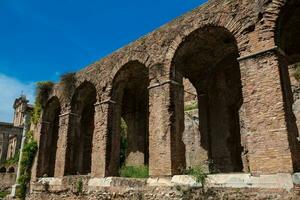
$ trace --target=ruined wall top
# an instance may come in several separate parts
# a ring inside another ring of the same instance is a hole
[[[274,31],[277,18],[281,7],[285,4],[286,0],[275,0],[271,1],[263,0],[209,0],[208,2],[177,18],[167,24],[129,44],[119,49],[107,56],[83,69],[76,73],[77,86],[86,81],[93,83],[98,91],[109,91],[112,80],[120,68],[130,61],[137,61],[143,64],[151,70],[159,66],[164,66],[164,74],[154,74],[150,72],[150,80],[154,75],[156,79],[167,79],[174,54],[181,43],[190,33],[200,28],[207,26],[216,26],[223,27],[233,34],[238,47],[240,56],[244,56],[248,54],[274,46]],[[53,87],[56,88],[52,95],[59,95],[58,87]],[[104,97],[98,97],[103,99]]]

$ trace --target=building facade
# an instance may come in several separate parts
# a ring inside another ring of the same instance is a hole
[[[31,112],[33,108],[33,106],[29,104],[28,105],[28,101],[25,96],[22,95],[21,97],[16,99],[13,106],[14,110],[15,110],[14,115],[13,123],[8,123],[0,122],[0,163],[1,163],[14,157],[16,153],[20,150],[22,137],[22,132],[24,124],[24,120],[25,114]]]

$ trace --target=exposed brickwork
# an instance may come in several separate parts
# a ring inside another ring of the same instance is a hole
[[[297,56],[283,53],[282,49],[274,46],[283,44],[283,50],[288,52],[291,44],[284,41],[281,32],[294,30],[289,27],[282,27],[278,21],[285,20],[285,11],[281,12],[286,0],[260,1],[244,0],[233,1],[215,0],[209,2],[117,51],[75,74],[75,83],[71,98],[63,91],[61,82],[55,86],[49,98],[58,97],[61,109],[59,122],[58,141],[54,176],[63,176],[71,174],[90,174],[94,177],[118,175],[120,147],[120,131],[121,117],[129,124],[129,146],[126,161],[129,165],[149,164],[150,176],[169,176],[182,173],[183,168],[192,164],[191,159],[196,156],[195,149],[201,154],[196,162],[212,160],[218,172],[248,172],[255,174],[291,173],[300,169],[298,133],[296,122],[292,109],[293,102],[287,68]],[[194,136],[187,134],[184,111],[184,103],[192,100],[198,102],[199,131],[193,132]],[[73,162],[74,146],[79,147],[82,141],[85,145],[79,153],[87,156],[79,157],[85,161]],[[79,141],[72,138],[78,133],[88,133],[90,142],[86,143],[84,136]],[[91,114],[94,118],[94,125],[85,123],[80,117]],[[36,137],[41,145],[41,133],[46,128],[41,121]],[[32,173],[34,179],[43,174],[35,173],[40,167],[36,163]],[[80,166],[80,163],[88,163],[88,170],[73,169]],[[96,90],[91,93],[83,91],[91,91],[82,87],[88,83]],[[291,0],[288,6],[298,9],[299,3]],[[81,112],[85,105],[91,106],[85,112]],[[185,90],[195,94],[185,95]],[[295,14],[294,19],[299,19],[299,15]],[[198,142],[194,146],[188,142]],[[44,152],[40,147],[39,155]],[[192,151],[193,155],[185,154]],[[44,110],[42,119],[46,116]],[[294,38],[298,45],[299,40]]]

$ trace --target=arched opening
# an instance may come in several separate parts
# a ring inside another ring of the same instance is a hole
[[[141,63],[134,61],[135,62],[130,62],[123,66],[114,78],[111,96],[111,102],[109,108],[109,134],[107,152],[108,174],[111,175],[118,176],[119,174],[120,167],[125,166],[135,167],[146,166],[148,165],[149,156],[148,147],[148,128],[149,108],[148,80],[148,69]]]
[[[42,121],[41,135],[40,139],[39,152],[39,161],[38,174],[37,172],[38,177],[46,176],[47,177],[52,177],[54,176],[56,156],[57,146],[59,127],[59,116],[61,112],[61,108],[59,100],[57,97],[52,97],[48,102],[45,107],[43,114]]]
[[[94,126],[95,104],[97,100],[97,94],[94,85],[88,82],[83,82],[76,90],[71,103],[71,110],[69,127],[70,131],[69,132],[67,152],[66,175],[85,175],[91,172],[92,141],[93,139]]]
[[[288,127],[289,137],[289,142],[292,155],[293,165],[294,171],[300,171],[300,145],[298,141],[299,134],[298,131],[300,127],[300,36],[300,2],[297,0],[291,0],[286,2],[286,5],[282,9],[279,16],[277,23],[276,32],[276,44],[285,53],[284,57],[283,55],[279,58],[281,81],[283,93],[284,95],[285,105],[286,123]]]
[[[8,173],[14,173],[15,171],[14,167],[11,167],[8,169]]]
[[[1,167],[0,169],[0,173],[6,173],[6,168],[5,167]]]
[[[174,114],[172,125],[172,134],[182,135],[185,146],[186,167],[192,167],[199,166],[209,168],[210,172],[214,173],[229,172],[239,172],[243,171],[242,155],[243,149],[241,145],[239,110],[243,102],[240,70],[238,60],[239,54],[235,39],[231,33],[224,28],[218,27],[204,27],[193,32],[181,43],[176,52],[172,62],[172,68],[171,79],[178,83],[171,86],[172,107]]]

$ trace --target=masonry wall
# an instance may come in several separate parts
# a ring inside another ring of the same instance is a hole
[[[69,200],[90,199],[88,200],[105,199],[111,199],[122,200],[126,199],[131,200],[138,200],[142,199],[149,200],[155,199],[170,200],[192,200],[223,199],[255,199],[259,200],[268,199],[281,200],[298,199],[299,195],[297,191],[292,191],[288,192],[283,190],[277,189],[273,190],[263,189],[217,189],[213,188],[209,189],[197,189],[182,187],[165,187],[141,188],[137,190],[126,188],[121,189],[112,187],[106,189],[100,190],[97,192],[93,192],[78,194],[72,192],[60,193],[41,193],[37,192],[30,195],[25,199],[31,200],[50,199],[57,200],[62,199]]]
[[[243,163],[243,171],[257,175],[262,174],[291,173],[295,171],[299,162],[296,154],[298,146],[295,139],[295,133],[291,139],[290,134],[295,122],[289,120],[286,91],[287,74],[282,71],[283,66],[282,61],[284,54],[275,44],[276,21],[285,2],[284,0],[262,1],[253,1],[249,0],[229,1],[215,0],[209,2],[132,43],[78,72],[74,76],[76,80],[70,95],[63,91],[62,82],[55,85],[49,96],[49,100],[54,97],[58,99],[62,109],[60,115],[60,126],[55,169],[55,176],[65,176],[68,166],[68,141],[72,129],[78,125],[70,120],[77,114],[72,111],[72,99],[76,90],[84,84],[88,83],[94,86],[96,90],[95,117],[91,166],[92,177],[111,175],[109,164],[110,152],[118,142],[112,144],[108,143],[112,139],[110,121],[114,117],[110,108],[117,104],[114,94],[114,81],[120,72],[128,63],[137,62],[145,66],[149,74],[149,148],[149,164],[151,176],[169,176],[181,173],[182,168],[204,159],[205,153],[193,151],[200,144],[196,125],[189,126],[193,121],[187,122],[183,129],[184,115],[176,115],[177,109],[185,106],[179,100],[184,94],[181,83],[172,79],[176,73],[172,67],[176,52],[193,32],[197,30],[222,30],[230,37],[224,38],[217,35],[224,46],[219,52],[212,51],[213,46],[207,46],[208,50],[217,54],[210,60],[216,60],[219,67],[226,67],[226,60],[217,61],[218,56],[232,50],[227,44],[232,44],[237,48],[239,59],[235,64],[239,66],[242,95],[239,111],[240,140],[242,151],[240,155]],[[215,118],[225,124],[218,115],[218,109],[226,109],[215,101]],[[206,67],[202,71],[208,71],[212,67],[204,64],[216,64],[211,62],[202,64]],[[35,164],[33,171],[34,180],[39,165]],[[185,97],[189,100],[193,100],[194,96]],[[41,121],[40,130],[45,127]],[[36,138],[40,142],[40,133]],[[187,90],[195,91],[188,86]],[[232,161],[227,157],[227,163]],[[189,155],[186,151],[193,152]],[[214,140],[218,141],[217,135]],[[223,130],[218,130],[219,134]],[[129,73],[129,77],[133,75]]]
[[[16,178],[16,174],[14,173],[0,173],[0,191],[3,191],[10,190],[11,186],[15,184]]]

